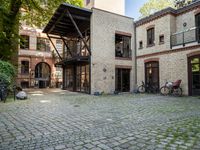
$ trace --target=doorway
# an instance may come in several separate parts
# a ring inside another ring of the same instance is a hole
[[[81,65],[80,65],[76,67],[76,91],[78,92],[89,93],[89,65],[87,64],[83,65],[85,64]]]
[[[147,85],[151,85],[153,87],[158,91],[159,91],[159,62],[157,61],[152,61],[154,62],[149,62],[145,63],[145,82]]]
[[[116,91],[121,92],[130,92],[130,69],[128,69],[116,68],[116,73],[115,80],[116,78],[116,83],[115,88],[116,86]]]
[[[35,68],[35,79],[37,82],[37,86],[40,88],[46,88],[50,86],[51,72],[50,66],[46,63],[45,62],[41,62],[37,64]]]
[[[189,72],[188,70],[189,76],[188,74],[189,84],[189,95],[196,96],[196,95],[200,95],[200,55],[196,55],[198,56],[193,56],[189,58],[188,57],[188,62],[189,68],[188,66]]]
[[[90,67],[88,63],[85,63],[81,64],[69,65],[65,67],[65,79],[64,77],[65,89],[66,89],[70,91],[86,93],[90,93]]]

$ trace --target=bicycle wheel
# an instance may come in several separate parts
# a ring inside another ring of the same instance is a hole
[[[160,94],[165,96],[169,94],[170,93],[170,89],[166,86],[164,86],[160,88]]]
[[[138,91],[141,93],[145,93],[145,87],[142,85],[138,87]]]
[[[178,97],[182,96],[182,88],[178,87],[180,88],[173,89],[173,94],[174,96],[178,96]]]

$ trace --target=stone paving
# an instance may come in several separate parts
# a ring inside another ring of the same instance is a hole
[[[31,149],[38,150],[60,150],[64,149],[73,150],[119,150],[123,149],[130,150],[173,150],[177,149],[200,150],[200,99],[197,97],[167,97],[156,95],[135,95],[131,94],[115,95],[93,96],[68,92],[54,89],[49,90],[37,91],[29,91],[29,100],[4,103],[0,103],[0,150],[11,150],[22,149],[27,150]]]

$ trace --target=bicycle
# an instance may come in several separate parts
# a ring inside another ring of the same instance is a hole
[[[178,97],[182,96],[182,88],[180,86],[182,80],[178,80],[174,82],[168,82],[166,81],[165,85],[160,88],[160,91],[161,95],[165,95],[163,96],[169,95],[180,96]]]
[[[156,93],[157,91],[155,87],[150,84],[145,84],[143,80],[142,83],[143,84],[138,87],[138,91],[139,93],[143,93],[147,92],[148,93]]]

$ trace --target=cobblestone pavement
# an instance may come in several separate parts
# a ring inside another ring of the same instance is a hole
[[[29,100],[4,103],[0,103],[0,150],[21,149],[27,150],[32,149],[57,150],[61,149],[88,150],[108,150],[112,149],[117,150],[123,149],[132,150],[146,150],[177,149],[200,150],[200,99],[192,97],[183,97],[179,98],[171,97],[165,97],[157,95],[139,95],[128,94],[113,96],[101,96],[97,97],[53,89],[50,90],[36,91],[29,91]]]

